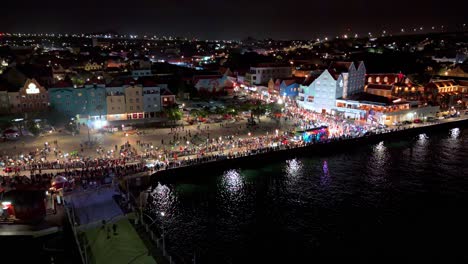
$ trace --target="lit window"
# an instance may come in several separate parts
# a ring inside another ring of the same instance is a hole
[[[368,83],[372,83],[373,79],[374,78],[370,77],[368,79]]]
[[[376,82],[380,82],[380,77],[376,77]]]

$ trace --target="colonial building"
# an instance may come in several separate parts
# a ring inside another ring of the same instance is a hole
[[[163,108],[168,107],[169,107],[175,104],[175,96],[169,89],[165,87],[161,87],[161,104]]]
[[[49,89],[50,103],[52,110],[68,115],[68,116],[77,118],[81,122],[85,122],[95,120],[105,119],[107,114],[106,89],[103,84],[89,84],[82,87],[76,88],[71,85],[64,85],[64,82],[60,82],[54,87]]]
[[[85,64],[84,69],[86,71],[99,71],[103,69],[103,65],[99,63],[95,62],[89,62]]]
[[[305,87],[300,91],[297,102],[299,106],[309,110],[325,113],[326,112],[331,113],[331,111],[335,106],[336,99],[343,96],[343,82],[341,78],[339,83],[332,74],[328,70],[324,70],[321,75],[311,82],[310,85]]]
[[[342,115],[343,117],[362,121],[371,124],[381,124],[390,125],[396,122],[408,121],[412,122],[416,119],[420,119],[423,120],[428,117],[435,117],[437,112],[439,111],[439,107],[435,106],[427,106],[419,104],[416,102],[409,102],[398,99],[393,101],[389,98],[365,93],[364,93],[351,96],[346,99],[340,99],[336,100],[336,106],[334,110],[336,114]]]
[[[427,101],[431,103],[440,105],[444,109],[448,108],[452,106],[463,107],[467,105],[468,101],[468,81],[457,81],[451,79],[449,80],[431,80],[424,88],[424,93]]]
[[[329,69],[325,70],[317,77],[316,75],[308,76],[305,80],[305,85],[301,85],[299,88],[299,92],[297,101],[298,105],[304,108],[318,112],[327,113],[331,113],[336,105],[336,99],[341,98],[346,98],[355,94],[363,93],[364,89],[365,75],[365,67],[363,62],[359,62],[357,68],[353,62],[335,62],[330,65]]]
[[[35,79],[27,79],[23,86],[16,91],[9,92],[8,94],[10,106],[10,111],[13,113],[42,112],[48,110],[49,104],[48,92],[45,87],[41,86]]]
[[[143,91],[144,117],[146,118],[150,118],[155,117],[156,113],[161,111],[162,107],[161,96],[159,87],[143,87]]]
[[[364,91],[365,80],[366,70],[364,63],[361,61],[357,63],[351,62],[334,62],[330,65],[328,70],[332,76],[336,79],[343,90],[342,97],[345,98],[348,96],[355,94],[360,93]]]
[[[264,84],[268,83],[270,79],[283,79],[292,77],[292,70],[291,66],[287,65],[275,64],[270,64],[264,63],[266,64],[260,64],[256,67],[251,67],[250,70],[246,75],[244,80],[247,85],[257,85]]]
[[[143,99],[143,87],[139,85],[130,85],[132,86],[127,86],[124,91],[125,93],[125,101],[126,107],[127,119],[139,119],[144,118]]]
[[[401,98],[410,101],[416,101],[421,100],[423,95],[424,89],[422,86],[414,84],[410,79],[403,74],[399,73],[400,74],[370,74],[366,75],[366,82],[365,91],[368,93],[381,96],[384,96],[388,98]]]
[[[286,80],[282,80],[280,86],[280,93],[278,93],[282,96],[286,96],[289,97],[294,98],[298,95],[299,89],[299,83],[294,79],[284,79]]]
[[[127,119],[126,110],[125,95],[123,86],[118,86],[120,87],[106,87],[106,91],[107,97],[106,96],[107,108],[107,119],[108,121],[119,120],[125,120]]]

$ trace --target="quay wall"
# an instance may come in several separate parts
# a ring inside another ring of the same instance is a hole
[[[314,144],[296,148],[283,149],[230,159],[225,159],[185,166],[161,170],[151,175],[151,182],[154,184],[159,181],[164,182],[174,178],[185,177],[203,176],[208,171],[222,171],[231,168],[257,166],[264,161],[278,161],[293,158],[300,156],[312,156],[336,153],[351,150],[359,146],[373,144],[387,140],[408,140],[420,134],[426,134],[435,133],[457,127],[462,128],[468,124],[468,119],[462,119],[453,121],[440,123],[426,126],[419,126],[412,128],[398,130],[386,133],[376,134],[355,138],[338,140],[334,141]]]

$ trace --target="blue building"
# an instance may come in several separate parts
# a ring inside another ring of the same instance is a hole
[[[299,93],[299,83],[298,83],[293,79],[286,79],[288,80],[283,80],[280,85],[280,96],[285,96],[295,98]]]
[[[94,120],[103,119],[106,117],[107,113],[106,90],[104,85],[97,85],[93,84],[78,88],[70,87],[57,87],[49,89],[49,95],[50,105],[53,111],[59,112],[71,117],[75,117],[81,120]]]

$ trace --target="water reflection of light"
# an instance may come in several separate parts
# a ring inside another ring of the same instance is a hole
[[[159,182],[158,185],[153,190],[151,193],[151,195],[153,198],[153,203],[166,204],[169,202],[171,193],[170,188],[165,185],[161,185]]]
[[[386,181],[385,174],[381,172],[387,168],[388,168],[389,164],[389,155],[388,150],[383,141],[378,144],[374,146],[373,152],[368,163],[367,167],[368,177],[368,181],[373,185],[380,185]]]
[[[323,186],[328,186],[330,183],[330,178],[328,165],[327,161],[324,161],[322,167],[323,173],[320,178],[320,184]]]
[[[379,153],[381,153],[385,151],[385,148],[384,143],[382,140],[381,142],[377,144],[374,148],[375,151]]]
[[[458,128],[454,128],[450,130],[450,135],[452,139],[457,139],[459,137],[460,133],[460,129]]]
[[[241,189],[242,187],[242,181],[241,176],[237,170],[229,170],[224,173],[223,178],[224,184],[228,190],[233,191],[237,191]]]
[[[293,176],[297,175],[297,174],[302,167],[303,166],[301,162],[296,159],[291,159],[293,160],[287,160],[286,163],[287,163],[286,167],[286,171],[288,175],[292,175]]]
[[[150,211],[151,211],[156,214],[161,211],[167,212],[171,211],[171,207],[172,207],[175,201],[175,197],[173,193],[169,187],[165,185],[158,183],[158,185],[152,190],[150,194],[153,197],[152,202],[153,206],[152,206]]]
[[[418,142],[422,144],[426,143],[426,142],[428,138],[428,137],[427,135],[423,133],[424,134],[419,134],[418,138],[419,136]]]
[[[328,168],[328,164],[327,161],[324,161],[323,164],[323,170],[324,174],[328,174],[329,172]]]

